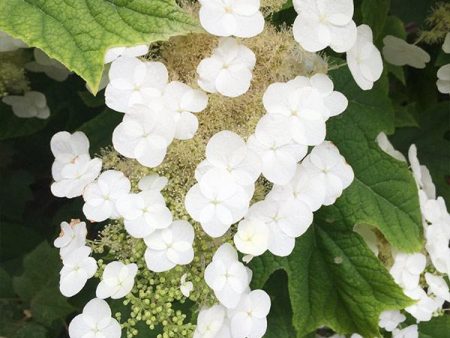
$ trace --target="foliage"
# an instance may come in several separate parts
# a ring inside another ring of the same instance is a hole
[[[109,48],[117,46],[126,46],[166,39],[171,36],[198,30],[195,21],[177,7],[174,0],[132,1],[128,0],[122,1],[100,0],[65,1],[60,0],[29,1],[13,0],[0,3],[0,29],[21,39],[29,45],[43,49],[49,56],[59,60],[70,69],[82,77],[96,93],[102,76],[104,55]],[[15,13],[21,13],[20,17]]]

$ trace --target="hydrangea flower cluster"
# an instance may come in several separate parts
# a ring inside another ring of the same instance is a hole
[[[436,197],[436,190],[427,167],[419,163],[417,156],[417,148],[413,143],[408,152],[409,165],[417,184],[426,242],[424,252],[409,254],[393,250],[393,263],[389,271],[394,279],[403,289],[405,294],[418,302],[404,309],[419,322],[428,321],[442,310],[444,302],[450,301],[449,286],[445,280],[450,274],[450,249],[448,245],[450,238],[450,217],[442,197]],[[393,337],[413,337],[418,337],[417,324],[400,330],[397,326],[407,318],[398,311],[386,311],[380,315],[380,327],[393,333]],[[384,151],[399,161],[406,162],[406,158],[392,146],[385,134],[381,133],[377,138],[377,142]]]
[[[113,134],[113,146],[121,154],[129,158],[134,158],[144,166],[155,167],[162,163],[168,147],[174,138],[184,140],[192,138],[198,127],[198,121],[194,114],[203,111],[207,104],[207,95],[178,81],[168,82],[168,73],[166,67],[161,62],[145,62],[133,57],[119,57],[112,63],[109,73],[110,81],[106,88],[105,94],[106,104],[111,108],[125,114],[122,123],[118,125]]]
[[[326,140],[326,121],[346,111],[348,99],[337,91],[325,71],[317,71],[312,54],[329,47],[338,53],[346,53],[348,66],[357,84],[364,90],[369,90],[380,77],[383,69],[382,56],[374,44],[371,28],[366,25],[355,26],[353,0],[293,0],[298,15],[292,33],[297,42],[290,56],[302,55],[305,71],[276,77],[261,89],[257,87],[257,70],[260,54],[246,40],[273,29],[265,23],[258,0],[202,0],[199,11],[200,22],[212,41],[191,70],[184,73],[173,71],[177,67],[153,56],[152,60],[142,57],[149,49],[148,45],[110,49],[105,58],[105,64],[111,64],[105,76],[105,102],[108,107],[125,115],[112,134],[112,149],[102,149],[101,158],[89,156],[89,139],[82,133],[59,132],[52,138],[51,147],[54,156],[52,193],[56,196],[71,198],[82,196],[84,216],[91,222],[108,222],[97,241],[86,240],[86,222],[61,223],[62,234],[54,243],[60,250],[63,263],[60,285],[61,292],[68,297],[76,295],[93,276],[99,279],[95,297],[69,325],[70,337],[100,334],[107,337],[120,337],[122,327],[129,337],[136,335],[135,322],[144,321],[151,330],[161,324],[165,334],[191,335],[195,337],[258,338],[265,334],[271,303],[269,295],[264,290],[250,290],[252,272],[246,264],[252,259],[268,251],[277,256],[288,256],[294,249],[296,239],[307,231],[313,221],[313,213],[323,206],[333,205],[355,178],[353,170],[334,144]],[[391,273],[407,295],[420,301],[406,310],[419,320],[428,320],[449,296],[441,277],[449,272],[448,226],[448,214],[442,201],[433,195],[429,175],[411,154],[410,161],[419,186],[427,238],[427,254],[438,273],[426,271],[427,293],[420,283],[427,264],[426,255],[396,253]],[[407,64],[420,68],[428,61],[416,48],[386,37],[384,54],[392,63]],[[400,312],[390,311],[382,314],[379,325],[399,337],[415,333],[418,326],[398,327],[405,317]],[[225,106],[227,102],[237,102],[233,123],[221,123],[206,114],[210,105]],[[196,326],[183,323],[186,315],[172,309],[173,301],[182,303],[187,299],[196,302],[199,310]],[[130,318],[122,322],[120,312],[114,320],[105,298],[120,299],[131,308]],[[245,110],[245,98],[256,90],[261,114],[254,114],[251,119],[241,118],[239,109]],[[56,78],[58,65],[46,59],[36,50],[36,61],[43,67],[34,68]],[[397,49],[416,52],[420,56],[396,60],[392,56]],[[378,139],[382,148],[403,160],[383,134]],[[192,177],[184,177],[185,170],[174,165],[186,158],[187,166],[192,166]],[[194,148],[201,154],[196,157],[189,151]]]

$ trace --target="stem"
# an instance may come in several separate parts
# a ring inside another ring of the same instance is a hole
[[[338,65],[334,65],[328,68],[328,71],[330,71],[338,69],[342,67],[347,66],[347,62],[345,62],[343,63]]]

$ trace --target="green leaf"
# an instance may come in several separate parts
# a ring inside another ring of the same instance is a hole
[[[374,40],[377,40],[381,33],[385,24],[390,5],[390,0],[363,0],[361,7],[363,23],[369,25],[372,29],[374,37]]]
[[[35,229],[23,226],[16,223],[2,222],[0,229],[0,261],[5,261],[20,257],[31,250],[36,247],[36,245],[42,241],[42,236],[37,233]]]
[[[43,242],[38,246],[24,258],[23,266],[24,270],[22,275],[13,279],[13,284],[15,292],[25,301],[30,301],[43,289],[57,286],[59,278],[58,277],[61,264],[58,252],[55,248],[50,247],[47,242]]]
[[[20,328],[15,334],[12,338],[47,338],[47,329],[41,325],[37,324],[33,322],[29,322],[31,323],[27,323]]]
[[[31,313],[31,317],[35,322],[51,328],[53,322],[58,319],[64,320],[64,318],[74,310],[74,307],[68,303],[67,299],[61,295],[58,287],[59,271],[61,264],[58,252],[55,248],[51,248],[47,242],[43,242],[38,246],[24,258],[22,276],[13,278],[13,286],[15,291],[25,303],[29,303],[29,308]]]
[[[66,298],[62,296],[58,288],[56,287],[42,289],[35,295],[31,302],[31,312],[34,320],[46,326],[50,326],[55,320],[59,319],[64,318],[76,309],[69,304]]]
[[[446,314],[440,317],[434,318],[430,321],[426,322],[419,323],[419,338],[441,338],[448,337],[450,330],[450,315]]]
[[[271,275],[264,288],[271,298],[271,309],[267,319],[268,320],[267,331],[264,337],[269,338],[290,337],[292,338],[297,337],[295,330],[292,324],[292,309],[289,302],[289,296],[287,288],[287,274],[283,271],[277,271]]]
[[[293,324],[300,336],[307,334],[325,325],[340,333],[358,333],[366,337],[372,337],[379,336],[378,319],[381,312],[390,309],[401,309],[411,304],[410,300],[403,294],[401,289],[393,280],[387,271],[367,247],[362,238],[344,225],[340,223],[327,224],[323,223],[314,223],[304,235],[297,239],[295,248],[292,254],[286,258],[281,258],[268,254],[255,258],[252,262],[253,280],[253,288],[261,287],[273,271],[283,269],[287,272],[289,293],[293,310]]]
[[[97,94],[96,96],[92,95],[89,91],[85,90],[87,91],[80,91],[78,94],[79,96],[82,100],[85,105],[90,108],[105,107],[105,100],[104,95],[101,95]]]
[[[419,127],[416,116],[416,103],[412,102],[401,106],[399,105],[395,107],[395,123],[396,127]]]
[[[422,249],[422,225],[416,184],[406,164],[396,160],[382,151],[374,140],[380,131],[392,133],[394,126],[394,118],[392,106],[386,94],[386,89],[382,79],[371,91],[361,91],[354,83],[347,69],[340,69],[332,73],[336,89],[344,93],[349,99],[348,109],[342,115],[331,119],[327,124],[327,138],[335,143],[344,157],[354,170],[355,178],[351,186],[345,190],[343,194],[334,205],[320,211],[319,217],[326,220],[343,221],[351,230],[355,224],[367,224],[378,228],[392,245],[405,252],[413,252]]]
[[[0,268],[0,299],[7,298],[11,298],[15,296],[15,294],[12,285],[12,281],[10,276],[1,266]]]
[[[33,176],[27,171],[23,170],[18,170],[10,174],[0,175],[0,185],[2,189],[0,193],[0,220],[4,222],[7,221],[15,221],[21,223],[26,203],[34,198],[33,197],[30,187],[34,180]]]
[[[434,64],[437,67],[439,67],[450,63],[450,54],[446,53],[441,49],[440,48],[439,53]]]
[[[442,196],[450,208],[450,187],[449,183],[450,177],[450,171],[449,167],[450,159],[450,103],[445,101],[421,112],[419,119],[420,128],[404,128],[398,129],[391,139],[396,148],[406,154],[411,144],[416,144],[418,151],[418,157],[420,162],[429,168],[433,181],[436,186],[438,195]]]
[[[391,0],[391,12],[395,15],[402,19],[406,24],[414,23],[415,26],[420,27],[429,13],[432,6],[438,0]]]
[[[94,91],[98,89],[102,74],[104,57],[107,50],[112,47],[123,46],[129,46],[167,39],[172,36],[200,30],[196,21],[185,13],[176,5],[175,0],[27,0],[9,0],[0,2],[0,29],[32,46],[40,48],[51,57],[60,61],[68,68],[81,76]]]
[[[12,111],[11,107],[3,103],[0,103],[0,140],[3,140],[25,136],[32,134],[38,131],[43,129],[47,125],[48,121],[47,119],[30,118],[20,118],[15,115]]]

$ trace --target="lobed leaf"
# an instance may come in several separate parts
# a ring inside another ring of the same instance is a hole
[[[32,46],[40,48],[50,56],[62,62],[67,68],[81,76],[93,90],[97,91],[102,75],[104,56],[107,50],[112,47],[145,44],[160,40],[165,40],[172,36],[200,30],[195,20],[184,12],[176,5],[175,0],[26,0],[9,0],[0,2],[0,29]]]
[[[372,91],[363,92],[353,83],[347,70],[340,70],[333,73],[336,89],[341,91],[350,99],[348,108],[342,115],[329,121],[327,127],[327,138],[334,142],[353,169],[355,174],[354,182],[344,192],[334,205],[321,211],[319,217],[323,219],[341,220],[351,229],[358,223],[368,224],[378,228],[392,245],[405,252],[412,252],[420,250],[423,244],[422,223],[416,185],[406,163],[398,161],[385,153],[381,150],[375,140],[379,132],[391,133],[394,128],[394,119],[392,106],[385,93],[383,81],[377,84]]]
[[[300,336],[307,334],[322,326],[327,326],[340,333],[358,333],[366,337],[372,337],[379,336],[378,319],[381,312],[390,309],[401,309],[413,303],[402,293],[401,288],[397,285],[384,267],[367,247],[362,238],[344,225],[336,223],[331,224],[315,223],[306,233],[297,240],[296,246],[292,254],[286,258],[281,258],[266,254],[252,261],[253,279],[254,287],[261,287],[273,272],[279,269],[284,269],[288,275],[288,287],[293,313],[292,322]]]

